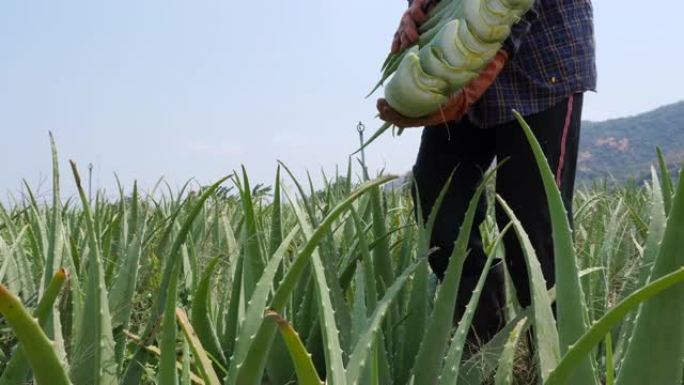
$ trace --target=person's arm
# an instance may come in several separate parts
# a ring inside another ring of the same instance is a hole
[[[432,7],[434,7],[434,3],[428,0],[409,0],[409,7],[403,15],[401,19],[400,24],[394,36],[391,48],[391,52],[394,54],[398,54],[411,46],[419,39],[419,26],[427,20],[427,14]]]

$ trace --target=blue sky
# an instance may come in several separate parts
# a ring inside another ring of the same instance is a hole
[[[227,174],[245,164],[254,180],[270,183],[278,160],[282,160],[301,175],[307,169],[317,176],[322,169],[331,174],[337,164],[343,167],[358,142],[355,125],[361,119],[371,131],[380,125],[374,112],[375,98],[364,97],[376,80],[405,1],[398,0],[294,1],[118,1],[114,2],[38,0],[0,2],[0,196],[20,190],[22,177],[44,193],[50,189],[48,130],[55,134],[60,153],[66,195],[73,192],[73,182],[68,177],[67,159],[74,159],[84,172],[91,161],[95,166],[94,184],[113,191],[115,171],[127,186],[136,178],[147,189],[163,176],[175,187],[192,178],[204,184]],[[601,0],[594,3],[598,52],[599,92],[586,97],[585,119],[600,120],[639,113],[661,105],[684,99],[684,76],[681,72],[684,3],[680,0],[656,0],[649,2]],[[400,173],[409,169],[415,158],[420,131],[413,130],[398,138],[385,137],[367,151],[371,169]]]

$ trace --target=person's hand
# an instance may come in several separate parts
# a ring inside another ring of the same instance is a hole
[[[432,7],[434,7],[434,2],[428,6],[429,0],[414,0],[402,17],[398,29],[394,36],[391,48],[391,52],[394,54],[400,53],[417,42],[419,37],[418,27],[424,23],[427,19],[427,14]]]
[[[480,74],[477,78],[468,83],[465,87],[455,93],[441,106],[439,110],[429,116],[418,118],[410,118],[403,116],[391,107],[385,99],[379,99],[377,103],[377,108],[381,119],[400,128],[433,126],[444,123],[460,120],[469,110],[474,103],[481,98],[484,93],[492,84],[505,65],[508,59],[508,54],[502,48]]]

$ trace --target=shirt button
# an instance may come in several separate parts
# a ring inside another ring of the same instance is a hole
[[[554,84],[557,82],[557,79],[554,75],[551,79],[551,83]]]

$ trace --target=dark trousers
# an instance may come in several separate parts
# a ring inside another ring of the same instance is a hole
[[[453,171],[453,178],[439,212],[432,237],[432,246],[439,249],[428,258],[432,269],[441,281],[446,270],[451,252],[467,207],[485,172],[495,159],[505,160],[496,175],[496,191],[510,206],[526,230],[539,259],[549,288],[555,284],[553,243],[547,201],[538,169],[529,144],[518,121],[482,129],[464,119],[453,124],[426,128],[423,132],[419,151],[413,171],[415,186],[419,192],[423,218],[427,218],[441,190]],[[569,217],[572,218],[572,203],[579,140],[583,94],[575,94],[545,111],[525,117],[541,145],[560,188]],[[503,266],[499,264],[493,267],[489,275],[474,317],[471,341],[488,341],[504,324],[503,310],[505,303]],[[478,227],[485,217],[486,201],[483,197],[480,201],[475,224],[469,242],[470,252],[464,265],[455,316],[456,321],[460,318],[482,271],[486,259]],[[527,307],[530,303],[526,264],[515,233],[511,229],[504,238],[505,260],[513,281],[520,304]],[[510,221],[502,209],[496,209],[496,219],[500,230]]]

